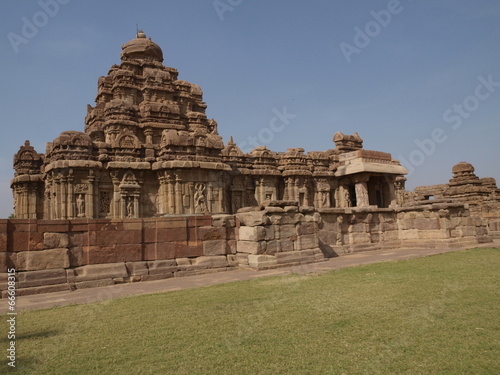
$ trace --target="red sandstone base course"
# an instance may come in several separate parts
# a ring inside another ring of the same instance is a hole
[[[81,219],[67,220],[0,220],[0,289],[4,299],[7,294],[7,273],[14,268],[17,277],[16,288],[17,295],[23,295],[80,289],[130,282],[146,281],[224,271],[237,267],[251,268],[256,270],[316,262],[351,252],[400,247],[445,248],[473,246],[478,243],[487,243],[500,234],[500,212],[494,211],[482,216],[470,212],[466,205],[455,203],[440,204],[436,203],[404,208],[382,209],[375,207],[344,209],[316,209],[309,207],[299,207],[288,202],[270,202],[267,206],[247,208],[234,215],[197,216],[193,215],[138,219],[102,220]]]

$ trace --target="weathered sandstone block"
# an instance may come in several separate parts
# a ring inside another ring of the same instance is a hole
[[[64,233],[44,233],[44,246],[46,249],[63,248],[68,248],[69,246],[69,238],[68,234]]]
[[[68,268],[70,264],[67,248],[63,248],[59,249],[55,249],[38,251],[31,251],[21,252],[17,254],[17,258],[16,271],[31,271],[62,268]]]
[[[197,266],[201,268],[203,267],[206,268],[213,268],[226,267],[229,265],[226,256],[204,256],[193,259],[192,264],[193,266]]]
[[[146,261],[141,261],[137,262],[126,262],[125,264],[128,272],[130,276],[138,276],[147,275],[148,273],[148,265],[147,267],[148,262]]]
[[[24,288],[41,286],[48,285],[62,284],[67,282],[66,271],[62,267],[61,269],[41,270],[37,271],[33,271],[21,272],[17,274],[18,288]]]
[[[235,216],[233,215],[220,214],[218,215],[213,215],[212,218],[212,225],[215,227],[224,227],[228,228],[236,226],[235,225]]]
[[[269,219],[267,215],[266,215],[264,211],[252,211],[250,212],[237,213],[236,215],[238,219],[239,219],[242,226],[249,226],[253,227],[254,226],[265,225],[269,223]]]
[[[87,265],[68,270],[67,271],[68,282],[75,282],[97,280],[101,279],[105,279],[124,278],[128,276],[127,267],[126,269],[125,263],[110,263],[106,264]]]
[[[228,248],[228,245],[226,240],[209,240],[203,242],[203,255],[207,256],[214,255],[224,255],[230,252]]]
[[[252,226],[254,227],[246,226],[241,226],[239,229],[239,240],[242,241],[261,241],[265,239],[266,237],[266,231],[265,227],[261,226]]]
[[[309,249],[318,248],[319,244],[318,243],[318,238],[316,234],[309,234],[307,235],[300,235],[297,237],[297,241],[295,243],[295,250],[305,250]]]
[[[147,264],[148,270],[150,275],[161,274],[173,273],[179,269],[175,260],[160,260],[156,261],[151,261],[147,262]]]
[[[267,255],[249,255],[248,258],[248,265],[253,268],[262,268],[275,266],[278,264],[277,260],[275,256]]]
[[[203,241],[210,240],[217,240],[226,239],[226,228],[224,227],[219,227],[203,226],[205,227],[200,227],[198,230],[199,236],[199,240]]]
[[[242,253],[255,254],[261,254],[265,252],[266,250],[266,241],[238,241],[237,244],[237,251]]]

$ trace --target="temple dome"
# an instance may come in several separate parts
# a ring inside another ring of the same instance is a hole
[[[137,34],[136,38],[122,45],[122,49],[121,58],[123,60],[131,59],[140,60],[149,60],[163,62],[163,53],[160,47],[149,38],[146,38],[146,35],[141,29]]]

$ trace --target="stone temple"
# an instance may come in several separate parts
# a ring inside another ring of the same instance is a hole
[[[319,208],[332,207],[361,207],[374,206],[385,208],[399,204],[407,171],[387,153],[363,149],[363,141],[357,133],[353,135],[335,134],[333,140],[335,148],[326,151],[305,153],[302,148],[291,148],[284,152],[272,152],[262,145],[245,155],[231,138],[225,145],[219,133],[216,120],[206,118],[201,88],[197,85],[178,79],[178,70],[163,65],[163,51],[140,31],[135,38],[122,46],[121,64],[112,66],[107,76],[99,78],[95,107],[88,106],[84,132],[65,131],[47,145],[45,154],[36,153],[27,140],[14,158],[15,177],[12,183],[15,202],[15,217],[20,219],[133,218],[202,213],[234,213],[242,207],[256,206],[266,201],[279,200],[298,201],[299,205]]]
[[[256,270],[287,266],[299,266],[354,252],[380,249],[471,248],[484,243],[491,245],[500,239],[500,192],[494,179],[477,177],[473,166],[463,161],[455,165],[448,184],[418,187],[414,192],[405,191],[406,169],[388,153],[363,149],[363,141],[359,135],[334,134],[332,149],[305,153],[302,148],[291,148],[284,152],[274,152],[261,145],[246,155],[231,139],[224,145],[215,120],[207,119],[200,86],[179,80],[177,70],[163,65],[163,51],[140,31],[136,38],[122,46],[121,64],[112,66],[107,76],[99,78],[95,106],[88,106],[84,132],[65,131],[47,145],[45,154],[37,153],[27,140],[14,157],[15,176],[11,184],[14,193],[15,219],[0,219],[0,291],[2,299],[8,297],[8,271],[16,269],[16,296],[71,290],[248,268]]]

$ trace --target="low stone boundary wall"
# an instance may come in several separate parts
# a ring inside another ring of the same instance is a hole
[[[431,204],[391,209],[381,209],[374,207],[314,210],[308,207],[298,207],[296,202],[273,201],[259,207],[242,209],[236,215],[190,216],[113,220],[88,220],[82,219],[54,221],[34,220],[0,220],[0,289],[3,299],[6,295],[8,271],[15,268],[17,279],[17,295],[64,291],[130,282],[154,280],[230,270],[239,267],[261,269],[310,263],[352,252],[390,248],[418,247],[427,248],[464,247],[489,242],[500,233],[500,216],[496,210],[479,216],[470,212],[464,204]]]
[[[235,220],[233,216],[188,216],[145,219],[105,220],[66,220],[62,221],[26,220],[0,220],[0,290],[5,298],[7,271],[14,268],[17,275],[17,295],[42,293],[111,285],[117,283],[153,280],[226,270],[237,265],[231,254],[236,252],[235,229]]]
[[[348,209],[326,209],[320,210],[322,222],[319,227],[318,235],[321,249],[330,256],[336,256],[357,251],[393,248],[410,248],[414,247],[429,248],[444,248],[472,246],[479,243],[492,242],[492,237],[488,229],[489,223],[487,219],[471,215],[467,207],[462,204],[448,203],[450,204],[430,204],[406,208],[386,209],[370,208]]]

